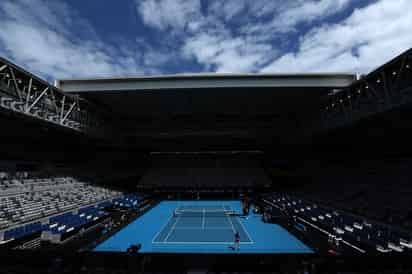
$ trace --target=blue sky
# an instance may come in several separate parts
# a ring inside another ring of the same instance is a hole
[[[408,0],[170,0],[121,0],[117,1],[83,0],[62,1],[56,0],[0,0],[0,55],[47,79],[142,75],[209,72],[228,73],[285,73],[308,72],[339,72],[366,73],[391,59],[412,46],[412,1]]]

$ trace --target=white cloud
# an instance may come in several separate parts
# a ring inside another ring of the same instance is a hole
[[[30,71],[49,79],[57,78],[105,76],[139,74],[150,71],[150,67],[143,69],[139,60],[141,53],[128,49],[124,49],[123,45],[113,46],[102,41],[88,22],[80,17],[67,5],[62,2],[35,0],[3,0],[0,4],[0,47],[2,52],[6,57],[23,66]]]
[[[262,0],[249,1],[248,11],[250,10],[249,15],[256,19],[251,21],[241,28],[242,33],[250,35],[266,35],[269,33],[276,35],[283,35],[288,33],[297,31],[299,25],[317,22],[321,22],[325,19],[345,10],[355,0],[306,0],[284,1],[277,0],[269,2]]]
[[[271,23],[277,31],[286,31],[292,28],[295,28],[298,24],[306,22],[311,22],[315,20],[321,20],[327,17],[335,14],[340,12],[348,6],[352,0],[324,0],[308,1],[301,0],[297,1],[291,1],[290,6],[286,6],[279,14]]]
[[[244,30],[254,30],[257,32],[268,31],[287,32],[294,29],[299,23],[306,23],[314,21],[318,21],[342,11],[349,6],[349,4],[355,0],[296,0],[292,1],[274,0],[270,1],[264,0],[255,0],[251,1],[245,0],[217,0],[210,1],[209,12],[224,20],[229,21],[238,15],[240,21],[243,18],[254,19],[258,20],[252,20]]]
[[[143,22],[147,25],[162,32],[163,37],[173,36],[172,41],[181,45],[182,56],[187,59],[191,58],[204,65],[206,69],[221,72],[254,72],[271,61],[278,55],[279,51],[276,46],[285,42],[282,36],[285,32],[292,31],[299,23],[310,22],[323,19],[345,9],[352,0],[305,0],[287,1],[275,0],[271,1],[259,0],[250,1],[244,0],[221,0],[209,1],[202,7],[199,0],[150,0],[140,1],[136,0],[138,13],[142,16]]]
[[[412,26],[412,2],[408,0],[380,0],[356,10],[341,22],[325,23],[339,13],[348,10],[352,4],[357,4],[356,0],[297,0],[293,1],[275,0],[207,0],[135,0],[136,9],[144,24],[150,28],[143,31],[160,31],[151,35],[155,43],[149,43],[143,38],[130,38],[112,39],[110,44],[100,37],[89,22],[81,17],[69,5],[59,1],[33,0],[1,0],[0,5],[0,53],[31,71],[49,78],[84,77],[163,73],[169,73],[170,64],[177,72],[182,67],[190,69],[194,61],[202,65],[205,70],[221,72],[332,72],[366,72],[389,60],[412,45],[410,30]]]
[[[170,28],[184,29],[189,22],[193,20],[199,15],[200,7],[200,0],[136,0],[138,14],[139,12],[145,24],[163,30]]]
[[[408,0],[400,0],[395,3],[391,0],[382,0],[364,8],[355,10],[351,15],[342,22],[330,25],[326,24],[314,29],[301,38],[299,48],[296,53],[288,53],[282,56],[261,71],[268,72],[285,72],[289,71],[300,72],[344,71],[351,72],[367,72],[386,62],[403,51],[411,47],[412,39],[410,32],[412,25],[412,2]]]
[[[238,35],[234,35],[232,30],[227,25],[227,21],[243,12],[245,9],[247,1],[242,0],[230,1],[209,1],[207,6],[202,8],[199,0],[157,0],[137,1],[137,9],[142,18],[144,23],[149,26],[163,32],[165,38],[174,43],[180,45],[180,52],[177,56],[182,58],[186,61],[196,60],[199,63],[205,66],[206,70],[210,70],[218,72],[245,72],[256,71],[263,61],[265,56],[273,56],[275,51],[270,44],[262,43],[258,40]]]
[[[194,57],[198,62],[206,65],[209,69],[213,69],[217,72],[248,72],[255,71],[268,56],[268,51],[273,53],[276,51],[268,44],[251,43],[245,38],[229,38],[223,35],[200,34],[186,40],[183,49],[183,54],[187,57]]]
[[[247,0],[228,0],[224,1],[215,1],[210,4],[208,12],[211,14],[215,15],[226,21],[230,20],[234,17],[238,15],[248,7]]]

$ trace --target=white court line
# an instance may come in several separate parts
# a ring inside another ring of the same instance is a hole
[[[205,209],[203,209],[202,220],[202,229],[204,229],[205,223]]]
[[[162,227],[156,234],[152,240],[152,243],[154,243],[154,241],[158,236],[165,228],[169,223],[173,217],[173,213],[172,213],[167,221]]]
[[[233,241],[225,242],[173,242],[167,241],[173,231],[176,230],[183,229],[181,230],[188,229],[192,229],[192,228],[193,227],[188,227],[176,228],[176,225],[180,217],[181,216],[178,217],[173,225],[164,241],[158,242],[160,241],[154,241],[160,233],[161,232],[162,232],[173,217],[173,213],[169,218],[167,222],[163,225],[162,229],[158,231],[158,232],[155,236],[152,241],[152,244],[177,244],[175,245],[184,244],[184,245],[191,244],[201,245],[214,244],[233,244]],[[254,242],[250,236],[248,232],[240,220],[237,220],[240,224],[250,240],[247,242],[240,242],[241,245],[248,244],[254,244]],[[235,231],[233,224],[230,218],[230,216],[226,216],[226,217],[231,225],[231,230]],[[207,228],[206,226],[206,229],[229,229],[229,227],[213,227]],[[225,211],[225,207],[228,207],[230,211],[231,210],[233,209],[229,206],[225,206],[221,205]],[[199,227],[194,227],[193,229],[200,229]]]
[[[240,221],[242,220],[237,220],[240,224],[247,235],[247,236],[249,239],[250,243],[254,243],[254,242],[247,230],[244,226],[242,222]]]
[[[205,244],[233,244],[233,241],[227,241],[223,242],[152,242],[155,244],[185,244],[183,245],[192,244],[200,245]],[[253,244],[253,242],[240,242],[240,244]]]
[[[228,216],[225,217],[228,219],[229,223],[230,222],[233,233],[236,233],[236,231],[232,222],[231,218]]]
[[[228,227],[205,227],[204,229],[199,227],[178,227],[174,229],[177,230],[187,230],[191,229],[204,230],[212,229],[212,230],[214,229],[215,230],[219,229],[224,230],[222,229],[228,230],[232,229],[231,228],[227,226]]]
[[[164,240],[164,242],[166,242],[168,238],[169,238],[173,231],[180,218],[180,217],[181,216],[177,217],[175,222],[169,231],[168,235],[167,236]]]
[[[248,232],[242,223],[241,220],[236,219],[238,223],[242,226],[242,228],[246,234],[249,239],[250,244],[251,243],[255,243],[254,242],[250,236]],[[231,222],[232,229],[235,234],[235,229],[232,221],[230,216],[226,216],[227,219],[228,217],[230,224]],[[233,210],[231,209],[233,208],[229,207],[230,210]]]
[[[254,243],[253,239],[252,238],[245,227],[244,226],[242,222],[242,220],[238,219],[236,219],[239,224],[240,222],[240,226],[241,225],[243,230],[244,230],[246,234],[249,239],[250,243]],[[234,210],[230,207],[229,206],[230,210]]]

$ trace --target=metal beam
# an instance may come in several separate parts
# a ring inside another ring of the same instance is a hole
[[[29,102],[31,94],[32,84],[32,80],[34,79],[30,78],[29,83],[28,89],[26,97],[25,111],[28,112]]]
[[[61,110],[60,117],[60,121],[63,122],[63,117],[64,113],[65,103],[66,96],[63,96]]]
[[[72,112],[75,106],[76,106],[76,102],[73,102],[73,103],[68,111],[61,121],[61,123],[65,123],[64,122],[67,118]]]
[[[29,112],[39,101],[46,93],[48,91],[49,87],[46,87],[43,91],[35,100],[27,109],[26,112]]]
[[[51,86],[50,90],[51,98],[53,100],[51,100],[55,108],[56,113],[59,114],[59,110],[58,108],[56,99],[53,88]]]
[[[9,68],[12,78],[13,84],[14,82],[15,91],[17,94],[20,100],[22,100],[22,96],[16,80],[16,79],[13,68],[11,67],[9,67]]]
[[[404,71],[407,63],[408,57],[407,55],[402,58],[400,67],[394,80],[389,84],[391,88],[392,87],[397,88],[402,74],[403,74]]]
[[[16,65],[0,57],[0,83],[5,94],[1,99],[8,102],[14,106],[20,106],[17,108],[10,108],[11,110],[23,113],[27,115],[34,112],[36,118],[44,120],[48,122],[61,122],[62,125],[77,129],[89,129],[93,128],[93,134],[99,134],[101,137],[101,128],[97,129],[97,122],[95,121],[99,116],[95,109],[91,109],[91,103],[82,99],[82,113],[75,107],[79,105],[79,98],[66,94],[57,88],[52,86],[47,82],[33,75]],[[43,109],[45,100],[51,100],[47,107]],[[41,115],[38,110],[34,111],[41,103]],[[65,112],[66,105],[70,104],[69,111]],[[62,124],[69,119],[70,123]],[[79,112],[79,115],[69,115]],[[94,119],[87,119],[92,116]],[[30,115],[32,119],[34,115]]]

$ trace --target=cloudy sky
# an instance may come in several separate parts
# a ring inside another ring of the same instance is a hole
[[[391,59],[412,46],[412,0],[125,0],[113,1],[91,0],[74,1],[44,0],[0,0],[0,55],[49,80],[74,77],[92,77],[209,72],[230,73],[342,72],[366,73]]]

